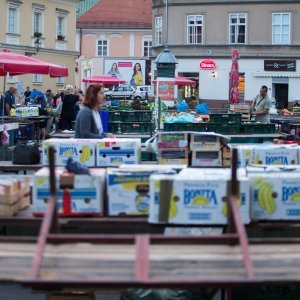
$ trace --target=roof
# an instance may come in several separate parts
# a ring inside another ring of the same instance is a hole
[[[101,1],[77,19],[77,28],[108,28],[106,29],[116,28],[121,29],[119,28],[137,29],[141,28],[146,29],[152,29],[152,0],[101,0]]]

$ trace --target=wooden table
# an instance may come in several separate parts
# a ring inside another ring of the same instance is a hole
[[[0,171],[5,172],[13,172],[17,173],[21,171],[23,171],[24,174],[27,174],[27,171],[36,171],[42,168],[43,166],[42,164],[28,165],[20,165],[14,164],[10,161],[0,161]]]

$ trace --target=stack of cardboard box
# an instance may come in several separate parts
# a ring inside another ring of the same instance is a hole
[[[221,140],[219,136],[212,135],[206,134],[202,134],[192,133],[191,136],[190,147],[192,159],[191,161],[191,165],[197,167],[218,167],[222,166]]]
[[[188,147],[188,133],[158,133],[158,164],[175,164],[188,165],[189,152]]]

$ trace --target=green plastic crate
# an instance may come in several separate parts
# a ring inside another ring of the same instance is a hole
[[[117,122],[121,121],[121,111],[109,111],[109,122]]]
[[[164,123],[164,131],[193,131],[193,123]]]
[[[242,131],[242,133],[247,134],[271,134],[276,132],[276,125],[274,124],[269,124],[251,123],[242,123],[241,127]]]
[[[152,114],[150,110],[144,111],[140,110],[142,111],[121,111],[121,121],[126,122],[151,122]]]
[[[113,123],[114,122],[109,122],[108,129],[109,132],[112,133],[119,133],[119,124],[121,123],[117,122]]]
[[[227,125],[225,124],[239,125],[241,124],[242,114],[240,113],[210,113],[209,115],[210,117],[210,121],[208,122],[212,124]]]
[[[151,123],[139,122],[141,123],[134,122],[136,123],[125,123],[125,122],[120,124],[121,128],[121,133],[126,133],[143,134],[150,134],[151,127]]]
[[[233,125],[230,124],[226,125],[222,125],[218,126],[216,133],[224,134],[225,135],[231,135],[240,134],[241,132],[241,126],[239,125]]]
[[[215,124],[212,124],[208,123],[206,127],[207,128],[207,132],[217,132],[219,125]]]
[[[193,131],[202,132],[206,132],[207,130],[207,124],[205,123],[194,123],[192,127],[193,127]]]

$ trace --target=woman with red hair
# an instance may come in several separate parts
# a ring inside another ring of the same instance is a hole
[[[98,139],[106,137],[113,137],[115,136],[109,133],[105,134],[103,131],[102,121],[99,112],[99,110],[104,101],[104,95],[103,86],[101,85],[92,84],[87,88],[83,102],[83,106],[77,116],[76,121],[75,134],[75,138],[94,139]]]

